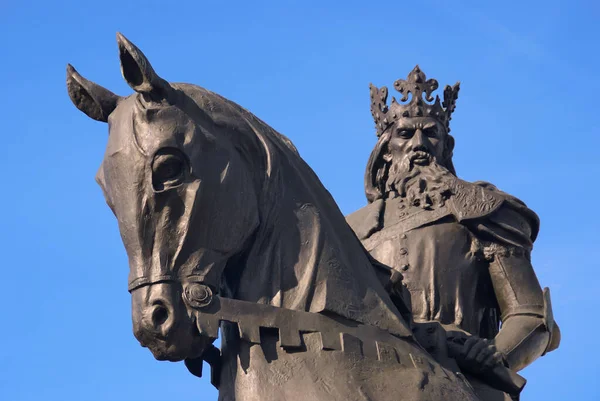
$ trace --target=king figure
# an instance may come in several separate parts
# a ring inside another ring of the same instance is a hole
[[[459,84],[444,87],[443,101],[431,94],[439,87],[436,80],[428,79],[417,65],[405,80],[397,80],[393,86],[403,97],[387,105],[388,89],[371,86],[371,109],[376,125],[378,141],[369,158],[365,176],[365,188],[368,205],[348,216],[347,220],[365,247],[376,260],[392,268],[396,292],[410,294],[407,298],[415,324],[433,322],[444,328],[443,344],[433,344],[428,351],[435,355],[438,347],[445,347],[444,353],[455,360],[482,400],[510,399],[509,395],[484,378],[500,364],[516,373],[559,345],[561,333],[553,318],[548,288],[542,290],[532,266],[530,256],[539,228],[539,218],[523,202],[485,182],[466,182],[457,177],[452,160],[454,144],[449,125],[459,90]]]

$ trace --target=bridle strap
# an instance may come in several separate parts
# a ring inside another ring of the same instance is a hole
[[[200,275],[192,275],[180,277],[181,276],[167,275],[161,275],[152,277],[141,276],[129,281],[128,290],[130,293],[139,288],[150,285],[161,283],[189,283],[193,282],[204,283],[205,277]]]

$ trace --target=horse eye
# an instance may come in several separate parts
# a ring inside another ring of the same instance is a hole
[[[162,161],[159,165],[155,171],[156,176],[164,180],[168,180],[176,178],[180,176],[182,172],[182,162],[178,159],[171,156]]]
[[[152,164],[152,178],[154,189],[159,191],[177,186],[184,182],[186,166],[185,159],[181,152],[175,149],[171,150],[157,152]]]

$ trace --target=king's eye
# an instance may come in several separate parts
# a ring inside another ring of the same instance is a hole
[[[437,137],[437,129],[434,127],[430,128],[428,128],[424,129],[424,134],[428,137],[433,138]]]
[[[187,164],[185,156],[178,149],[170,148],[165,148],[158,151],[155,155],[152,164],[152,181],[154,190],[161,191],[181,185],[184,181],[187,169]]]
[[[412,130],[404,129],[400,128],[396,130],[396,135],[399,137],[406,139],[410,139],[414,135],[414,131]]]

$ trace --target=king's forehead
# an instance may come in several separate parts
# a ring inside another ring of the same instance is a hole
[[[442,128],[444,127],[439,121],[434,118],[430,117],[410,117],[408,118],[404,118],[397,120],[395,124],[398,128],[405,129],[426,129],[435,127]]]

